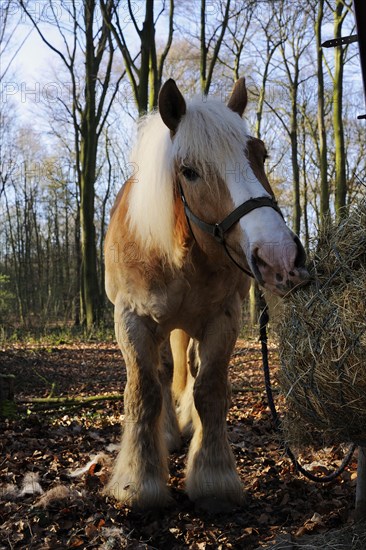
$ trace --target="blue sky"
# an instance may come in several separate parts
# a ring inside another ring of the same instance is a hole
[[[43,96],[46,92],[56,86],[53,76],[54,72],[58,73],[62,65],[57,55],[50,50],[43,42],[19,6],[15,2],[12,6],[13,24],[18,23],[11,39],[12,48],[7,51],[2,60],[2,68],[6,67],[8,61],[17,47],[25,41],[14,61],[3,83],[3,101],[11,98],[16,103],[18,113],[23,121],[33,122],[39,110],[35,107],[35,102],[42,102]],[[62,40],[57,29],[47,23],[52,15],[47,11],[49,3],[45,1],[31,0],[32,14],[43,23],[43,29],[50,42],[56,46],[62,48]],[[346,93],[358,93],[361,88],[361,81],[355,64],[351,71],[347,66],[345,71]],[[134,31],[132,23],[125,11],[121,13],[121,21],[129,38],[133,42]],[[60,22],[66,28],[71,21],[66,11],[62,9],[60,3],[54,2]],[[132,2],[134,13],[137,19],[143,15],[142,8],[144,4],[138,1]],[[331,23],[323,26],[323,40],[331,38],[333,34],[333,27]],[[160,27],[157,34],[162,37],[166,31],[166,21],[162,18]],[[349,49],[353,54],[358,55],[357,44],[352,44]],[[332,64],[333,49],[326,51],[326,57]],[[348,18],[348,24],[344,34],[351,31],[352,18]],[[364,111],[364,106],[361,102],[360,111]],[[122,5],[122,10],[126,8]]]

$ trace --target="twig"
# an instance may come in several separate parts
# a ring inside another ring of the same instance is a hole
[[[29,398],[16,401],[21,404],[43,404],[58,405],[62,406],[65,405],[67,406],[72,405],[81,405],[85,403],[89,403],[97,401],[114,400],[123,400],[123,394],[103,394],[99,395],[82,397],[57,397],[35,398]]]

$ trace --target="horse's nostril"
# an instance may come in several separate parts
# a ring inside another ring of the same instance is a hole
[[[257,267],[260,268],[264,268],[268,266],[266,259],[263,258],[258,247],[253,251],[252,256],[252,260],[255,261]]]

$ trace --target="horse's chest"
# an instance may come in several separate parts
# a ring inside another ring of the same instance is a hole
[[[229,270],[216,271],[200,270],[191,265],[186,270],[182,270],[173,277],[142,279],[138,285],[136,277],[126,282],[124,298],[139,316],[147,316],[151,318],[162,327],[163,331],[169,331],[175,328],[182,328],[191,334],[200,332],[207,319],[215,316],[229,304],[239,299],[244,278],[236,273]]]
[[[238,300],[240,294],[239,289],[240,285],[236,277],[231,278],[227,275],[213,273],[210,275],[206,274],[199,277],[196,271],[193,277],[187,276],[178,280],[171,281],[164,289],[158,288],[151,290],[151,313],[155,320],[170,329],[175,328],[184,328],[188,333],[200,331],[202,323],[206,324],[207,318],[215,316],[234,300]]]

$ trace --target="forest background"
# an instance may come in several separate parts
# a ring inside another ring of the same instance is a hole
[[[111,309],[104,292],[103,244],[111,206],[123,182],[137,170],[128,160],[139,116],[155,108],[161,83],[172,76],[186,96],[215,95],[226,101],[237,77],[245,76],[249,92],[248,121],[252,134],[264,140],[270,156],[266,163],[266,171],[291,228],[300,235],[307,248],[327,217],[340,217],[365,193],[366,171],[364,121],[356,118],[365,111],[357,43],[328,50],[320,46],[324,40],[355,33],[351,1],[337,0],[231,0],[224,2],[204,0],[2,0],[0,11],[0,138],[0,323],[3,339],[22,330],[70,326],[94,327],[112,323]],[[23,77],[20,60],[32,56],[29,37],[36,35],[47,53],[45,67],[36,75]]]

